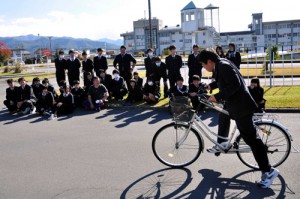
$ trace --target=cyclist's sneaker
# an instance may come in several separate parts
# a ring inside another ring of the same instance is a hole
[[[266,172],[262,173],[262,176],[260,182],[259,181],[258,186],[262,188],[266,188],[270,187],[274,180],[279,174],[279,170],[275,169],[276,168],[271,168],[270,172]]]
[[[216,145],[212,147],[207,149],[207,152],[212,153],[216,153],[221,152],[220,148]]]

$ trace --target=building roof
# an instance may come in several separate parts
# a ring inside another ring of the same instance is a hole
[[[159,32],[166,31],[181,31],[181,26],[177,25],[178,26],[166,26],[159,30]]]
[[[220,36],[225,36],[230,35],[228,36],[235,35],[247,35],[252,34],[255,32],[253,31],[238,31],[234,32],[224,32],[220,33]]]
[[[134,35],[134,32],[128,32],[120,34],[120,36],[130,36]]]
[[[181,11],[185,10],[196,9],[197,9],[193,1],[192,1],[186,5]]]
[[[263,22],[263,24],[269,24],[284,23],[299,23],[300,21],[300,19],[296,20],[290,20],[276,21]]]
[[[208,10],[217,9],[220,7],[216,6],[212,5],[214,4],[209,4],[209,5],[204,8],[204,9]]]

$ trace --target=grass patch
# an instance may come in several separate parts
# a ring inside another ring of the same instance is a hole
[[[291,75],[300,75],[300,68],[274,68],[273,71],[273,75],[276,76],[281,76],[286,75],[284,76]],[[265,75],[264,70],[263,72],[261,68],[252,68],[246,69],[248,68],[243,68],[239,70],[244,77],[251,76],[263,76]],[[205,71],[203,74],[203,77],[211,77],[213,73]],[[266,76],[269,76],[269,72],[268,73],[267,71]]]
[[[264,97],[267,101],[266,106],[268,108],[300,108],[300,86],[275,86],[277,87],[267,88],[269,87],[265,88],[264,87],[265,91]]]

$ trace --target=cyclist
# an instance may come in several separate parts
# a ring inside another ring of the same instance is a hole
[[[250,94],[241,74],[236,66],[231,62],[225,59],[221,59],[215,52],[204,50],[199,54],[199,60],[205,69],[210,72],[214,71],[215,75],[215,81],[208,86],[209,91],[219,87],[219,91],[216,95],[211,95],[208,100],[211,102],[216,102],[221,100],[225,100],[228,112],[229,112],[230,118],[234,119],[242,137],[250,147],[262,173],[262,177],[258,185],[262,188],[268,188],[272,184],[274,179],[278,176],[279,172],[277,169],[271,167],[268,159],[267,152],[263,143],[259,136],[257,134],[252,120],[253,114],[256,108],[256,104]]]

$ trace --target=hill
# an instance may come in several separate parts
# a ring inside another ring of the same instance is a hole
[[[88,49],[105,48],[110,50],[114,50],[119,49],[120,45],[122,45],[122,40],[112,40],[104,38],[97,41],[85,38],[60,37],[52,37],[51,40],[51,47],[53,50],[58,49],[77,49],[81,50]],[[25,49],[31,52],[33,52],[38,49],[41,48],[50,48],[50,41],[49,37],[41,36],[41,37],[34,35],[22,35],[24,36],[6,37],[0,37],[0,41],[7,43],[10,49],[21,48]]]

